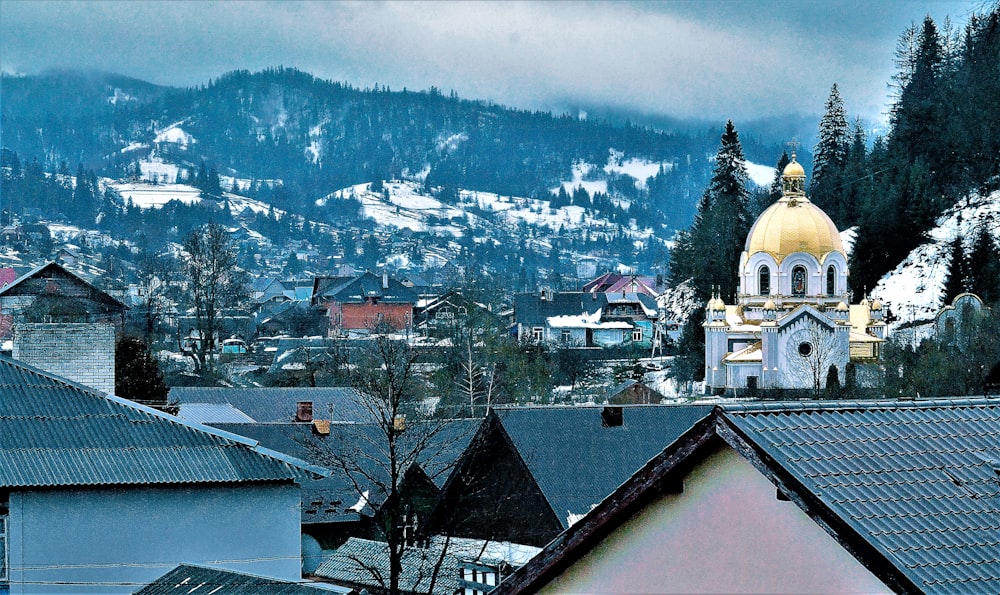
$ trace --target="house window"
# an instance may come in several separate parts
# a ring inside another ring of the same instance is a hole
[[[795,266],[792,271],[792,297],[804,297],[806,294],[806,271],[804,267],[800,266]]]
[[[633,328],[632,331],[632,342],[638,342],[642,341],[643,332],[641,328]]]
[[[835,285],[836,273],[835,269],[832,265],[827,268],[826,283],[826,292],[828,296],[835,296]]]
[[[563,344],[567,344],[571,342],[572,334],[570,330],[562,330],[560,339]]]
[[[759,270],[758,275],[759,291],[759,295],[770,295],[770,271],[768,266],[762,266]]]
[[[539,342],[543,340],[543,327],[533,327],[531,330],[531,336],[533,341]]]

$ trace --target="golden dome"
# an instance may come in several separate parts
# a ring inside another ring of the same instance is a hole
[[[846,255],[838,230],[830,218],[820,209],[803,196],[797,197],[784,196],[761,214],[750,230],[745,246],[748,258],[759,251],[771,254],[778,264],[791,253],[804,252],[814,255],[821,263],[825,255],[835,251]]]
[[[712,302],[712,309],[716,311],[725,311],[726,307],[724,302],[721,299],[717,298]]]
[[[764,310],[776,310],[776,306],[775,302],[771,299],[768,299],[765,303],[763,307]]]
[[[836,311],[839,312],[849,312],[849,309],[845,302],[841,301],[836,307]]]
[[[793,155],[791,160],[785,167],[782,175],[790,177],[805,177],[804,167],[795,160],[795,156]]]
[[[882,310],[882,303],[880,300],[876,299],[872,301],[871,306],[871,310],[876,311],[878,311]]]

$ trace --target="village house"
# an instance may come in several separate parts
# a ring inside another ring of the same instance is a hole
[[[1000,561],[996,560],[1000,455],[1000,404],[990,399],[964,398],[951,400],[754,403],[722,404],[673,442],[497,589],[499,594],[589,592],[738,593],[983,593],[1000,591]]]
[[[330,336],[368,335],[374,328],[384,325],[397,331],[412,330],[413,320],[413,308],[417,301],[417,294],[411,289],[384,273],[379,277],[369,271],[354,277],[315,277],[311,303],[323,309],[329,320]]]
[[[523,340],[573,347],[633,347],[649,349],[652,344],[658,308],[655,298],[643,293],[557,292],[544,288],[536,293],[517,294],[514,298],[514,322],[512,334]]]
[[[301,555],[300,519],[301,483],[329,472],[261,447],[254,441],[192,424],[123,399],[105,395],[12,360],[0,359],[0,518],[0,591],[7,593],[130,593],[135,586],[149,583],[181,562],[204,564],[290,581],[300,580]]]

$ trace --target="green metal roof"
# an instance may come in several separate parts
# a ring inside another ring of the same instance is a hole
[[[117,397],[107,397],[90,389],[10,359],[0,359],[0,488],[57,486],[174,484],[178,483],[271,482],[295,481],[321,472],[286,456],[263,449],[254,441],[178,420],[170,416]]]

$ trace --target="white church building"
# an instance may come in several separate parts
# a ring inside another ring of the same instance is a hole
[[[846,383],[848,363],[854,363],[859,385],[869,384],[871,365],[877,363],[886,333],[881,301],[864,299],[858,304],[850,305],[847,256],[839,233],[831,219],[805,196],[805,172],[794,156],[783,172],[783,196],[760,215],[749,232],[739,264],[739,289],[735,304],[727,304],[715,295],[706,306],[705,335],[705,393],[739,393],[743,389],[809,389],[825,387],[832,365],[842,386]]]

